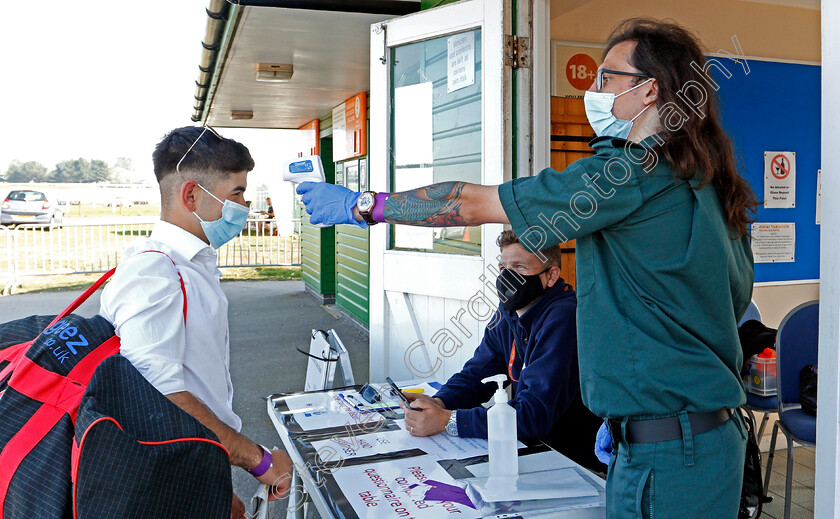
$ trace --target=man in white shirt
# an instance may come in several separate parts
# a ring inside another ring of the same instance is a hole
[[[232,410],[233,391],[229,370],[228,303],[220,285],[220,272],[216,267],[216,249],[240,233],[248,214],[244,198],[247,174],[255,165],[245,145],[221,137],[210,128],[184,127],[172,131],[156,146],[153,156],[154,170],[161,191],[161,217],[149,238],[140,238],[127,247],[115,274],[102,294],[100,314],[111,322],[121,340],[121,352],[153,386],[173,402],[214,432],[230,454],[231,464],[244,468],[260,481],[273,486],[273,497],[277,498],[288,489],[292,462],[283,450],[268,451],[240,433],[242,421]],[[231,517],[244,517],[244,505],[234,494]]]

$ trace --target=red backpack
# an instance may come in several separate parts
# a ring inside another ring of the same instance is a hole
[[[102,317],[85,318],[71,314],[115,272],[112,268],[56,317],[35,316],[0,324],[0,519],[96,517],[149,517],[167,508],[180,517],[223,517],[230,514],[231,489],[229,455],[214,434],[155,390],[119,353],[120,341],[110,323]],[[198,474],[193,480],[183,475],[196,467],[184,468],[184,461],[191,464],[206,457],[211,465],[204,467],[221,486],[215,485],[220,497],[206,504],[207,495],[192,488],[195,482],[206,489],[207,479]],[[187,502],[172,500],[170,492],[191,491]],[[184,316],[186,322],[186,292],[181,279],[184,296]],[[148,487],[150,477],[158,489]]]

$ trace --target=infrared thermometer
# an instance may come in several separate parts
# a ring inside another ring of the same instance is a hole
[[[309,181],[314,182],[325,182],[325,177],[322,160],[319,155],[311,155],[311,156],[295,158],[284,163],[282,171],[283,173],[283,180],[298,184]],[[324,224],[313,224],[317,227],[322,228],[330,227]]]
[[[320,156],[315,155],[305,157],[295,158],[284,163],[283,168],[283,180],[297,184],[308,181],[315,182],[325,182],[325,177],[323,165]]]

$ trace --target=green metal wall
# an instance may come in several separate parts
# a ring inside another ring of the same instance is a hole
[[[365,325],[369,324],[369,230],[350,225],[336,226],[335,243],[335,262],[336,304],[346,312]]]
[[[324,296],[325,302],[331,301],[336,291],[336,264],[335,253],[336,247],[335,227],[320,228],[309,223],[308,216],[300,204],[301,214],[301,276],[308,288],[318,294]],[[335,168],[332,159],[332,137],[320,138],[320,154],[324,166],[326,181],[331,183],[335,182]]]
[[[369,229],[364,229],[351,225],[340,225],[335,227],[335,282],[336,286],[335,299],[339,308],[366,326],[369,324]],[[352,190],[361,191],[368,189],[367,172],[367,157],[356,159],[336,164],[335,175],[335,183],[344,185]]]
[[[309,223],[309,218],[303,217],[301,228],[301,277],[308,287],[316,293],[325,296],[325,300],[331,300],[335,292],[335,237],[334,228],[319,228]]]

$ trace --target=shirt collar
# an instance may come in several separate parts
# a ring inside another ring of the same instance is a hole
[[[660,141],[664,141],[666,136],[665,132],[661,132],[653,134],[638,142],[630,141],[626,139],[612,136],[598,136],[589,141],[589,146],[596,151],[614,149],[623,150],[629,142],[631,147],[649,150],[658,147]]]
[[[559,298],[564,297],[567,289],[567,285],[563,279],[559,278],[553,286],[548,288],[532,307],[527,310],[522,316],[517,315],[515,311],[506,311],[502,310],[504,316],[512,323],[519,322],[524,328],[528,329],[539,316],[542,315],[546,307]]]
[[[202,252],[209,251],[215,256],[215,252],[213,248],[195,235],[171,223],[161,220],[154,224],[154,226],[151,238],[166,245],[189,261]]]

